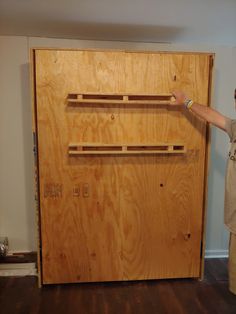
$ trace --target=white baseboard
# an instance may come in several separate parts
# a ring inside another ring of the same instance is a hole
[[[205,253],[205,258],[228,258],[228,250],[206,250]]]
[[[2,263],[4,264],[0,264],[0,276],[37,276],[37,271],[35,265],[35,263]]]

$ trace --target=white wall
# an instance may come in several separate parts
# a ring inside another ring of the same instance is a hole
[[[33,199],[32,158],[31,116],[29,85],[28,60],[28,43],[27,38],[21,37],[0,37],[0,106],[1,110],[0,117],[0,235],[9,237],[11,249],[17,251],[31,250],[35,248],[34,204]]]
[[[154,50],[207,51],[216,53],[214,88],[213,99],[213,106],[224,114],[232,117],[235,116],[233,94],[236,84],[236,68],[235,64],[236,48],[228,46],[184,45],[159,44],[151,43],[138,43],[72,40],[25,37],[0,37],[0,66],[1,122],[0,145],[1,149],[0,166],[0,235],[8,235],[10,242],[10,249],[14,251],[36,249],[35,238],[33,187],[33,162],[30,109],[30,100],[28,66],[28,51],[30,47],[101,48]],[[213,129],[212,136],[211,166],[209,176],[208,210],[207,229],[207,254],[214,255],[227,254],[228,244],[228,233],[223,224],[224,178],[225,165],[228,148],[228,138],[223,132]]]
[[[62,38],[68,38],[100,40],[116,40],[131,41],[177,43],[181,42],[196,43],[202,42],[207,43],[209,42],[218,44],[235,45],[236,41],[235,31],[236,27],[236,1],[234,0],[158,0],[85,0],[49,0],[39,1],[35,0],[27,1],[11,0],[0,1],[0,35],[18,35]]]

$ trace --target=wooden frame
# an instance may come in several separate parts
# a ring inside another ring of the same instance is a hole
[[[37,121],[36,98],[36,88],[35,83],[36,85],[35,76],[35,50],[30,48],[30,63],[31,93],[32,115],[32,124],[33,142],[34,148],[33,146],[34,154],[34,182],[35,204],[35,210],[36,230],[37,252],[37,259],[38,281],[38,287],[41,288],[42,286],[42,282],[41,261],[42,261],[41,254],[41,230],[40,213],[39,194],[40,196],[39,187],[39,164],[37,150],[38,145],[37,130]]]
[[[95,96],[99,94],[85,93],[80,94],[74,93],[69,93],[66,103],[69,106],[77,106],[93,104],[105,104],[112,105],[121,104],[132,105],[136,104],[143,105],[168,105],[171,100],[171,94],[157,95],[159,94],[147,95],[138,95],[145,98],[144,100],[132,99],[132,94],[119,94],[117,95],[123,97],[120,99],[109,99],[109,96],[113,96],[117,94],[106,94],[104,99],[85,98],[88,95]],[[106,144],[93,144],[77,142],[79,143],[68,143],[69,150],[68,151],[69,155],[77,155],[88,154],[86,149],[96,148],[96,151],[89,151],[89,154],[115,154],[127,154],[127,144],[122,144],[119,146],[117,151],[112,148],[117,147],[117,144],[109,145],[110,151],[105,151],[100,147],[105,147]],[[38,157],[36,153],[35,165],[36,175],[35,185],[36,195],[37,218],[39,228],[38,229],[38,259],[39,281],[39,285],[41,285],[41,278],[42,274],[41,269],[41,265],[42,259],[41,254],[40,213],[40,205],[37,197],[41,193],[39,192]],[[139,144],[132,146],[136,146],[136,150],[130,153],[151,154],[163,153],[163,149],[159,150],[155,149],[154,150],[150,149],[138,150],[137,147],[139,145],[143,147],[152,145],[156,146],[166,145],[167,149],[164,153],[186,153],[186,148],[185,144],[162,144],[149,144],[145,143],[141,145]],[[34,63],[35,49],[31,49],[31,76],[33,77],[32,86],[33,120],[33,129],[35,141],[35,151],[37,154],[37,144],[38,140],[37,135],[37,114],[35,114],[36,101],[35,94]],[[202,223],[203,224],[202,245],[202,259],[200,271],[200,276],[203,276],[203,266],[204,256],[203,251],[205,248],[205,224],[207,189],[206,182],[207,184],[207,173],[205,177],[204,208],[203,213],[204,215]],[[209,153],[210,142],[209,137],[209,129],[207,126],[207,150],[205,155],[206,157],[206,169],[208,169]],[[209,81],[208,105],[210,105],[211,100],[210,93],[210,89],[212,82],[211,74],[210,74]],[[177,152],[173,151],[173,145],[180,145],[182,148]],[[155,97],[162,96],[164,97],[160,100],[160,99],[151,100],[146,97],[151,96]],[[129,51],[136,53],[157,53],[156,51],[152,52],[140,51]],[[208,55],[212,60],[214,59],[214,55],[210,53],[203,53],[204,55]],[[179,54],[179,52],[160,52],[163,54]],[[213,66],[213,61],[209,68],[209,73],[211,73],[211,69]],[[61,50],[72,51],[76,51],[72,49],[62,49]],[[100,50],[89,50],[85,49],[84,51],[102,51]],[[194,55],[194,53],[182,53],[187,55],[189,54]],[[197,53],[197,55],[201,55],[201,53]],[[54,50],[60,50],[60,49],[51,49]],[[111,51],[118,51],[116,50],[108,50]],[[101,150],[99,152],[99,146]]]
[[[206,240],[206,224],[207,212],[208,190],[208,180],[210,165],[211,140],[211,131],[208,123],[207,128],[206,138],[207,144],[207,148],[205,162],[205,167],[206,171],[205,178],[204,186],[205,186],[204,192],[203,203],[203,219],[202,226],[203,224],[202,233],[202,238],[201,257],[202,257],[201,261],[200,280],[204,280],[204,260],[205,256]],[[207,105],[210,107],[212,106],[213,85],[214,81],[214,60],[215,56],[213,53],[210,57],[211,62],[210,63],[209,80],[208,101]]]

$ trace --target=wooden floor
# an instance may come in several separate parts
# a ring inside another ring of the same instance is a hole
[[[130,313],[139,314],[157,314],[168,313],[172,314],[185,313],[189,314],[202,313],[236,314],[236,296],[231,294],[228,290],[227,265],[227,259],[206,259],[205,278],[203,281],[193,280],[165,280],[142,282],[130,282],[98,284],[76,284],[46,286],[39,290],[37,286],[37,279],[34,277],[0,277],[0,314],[16,314],[20,313],[24,314],[37,313],[48,314],[59,314],[63,313],[68,314],[126,314]]]

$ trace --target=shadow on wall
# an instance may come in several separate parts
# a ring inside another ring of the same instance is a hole
[[[25,192],[26,208],[27,224],[28,238],[28,247],[32,250],[36,250],[36,244],[35,217],[34,184],[34,164],[33,147],[32,124],[31,100],[30,95],[30,81],[29,64],[23,64],[20,69],[21,77],[22,116],[23,134],[23,141],[24,163]]]
[[[18,20],[19,27],[16,28],[16,21],[13,22],[11,27],[9,21],[1,22],[2,33],[9,35],[17,35],[62,38],[84,39],[91,40],[99,40],[126,41],[133,42],[137,41],[148,42],[158,42],[167,43],[178,40],[181,40],[186,32],[185,28],[180,27],[151,25],[139,25],[103,23],[83,23],[57,20],[43,21],[35,19],[34,20],[20,21]]]

